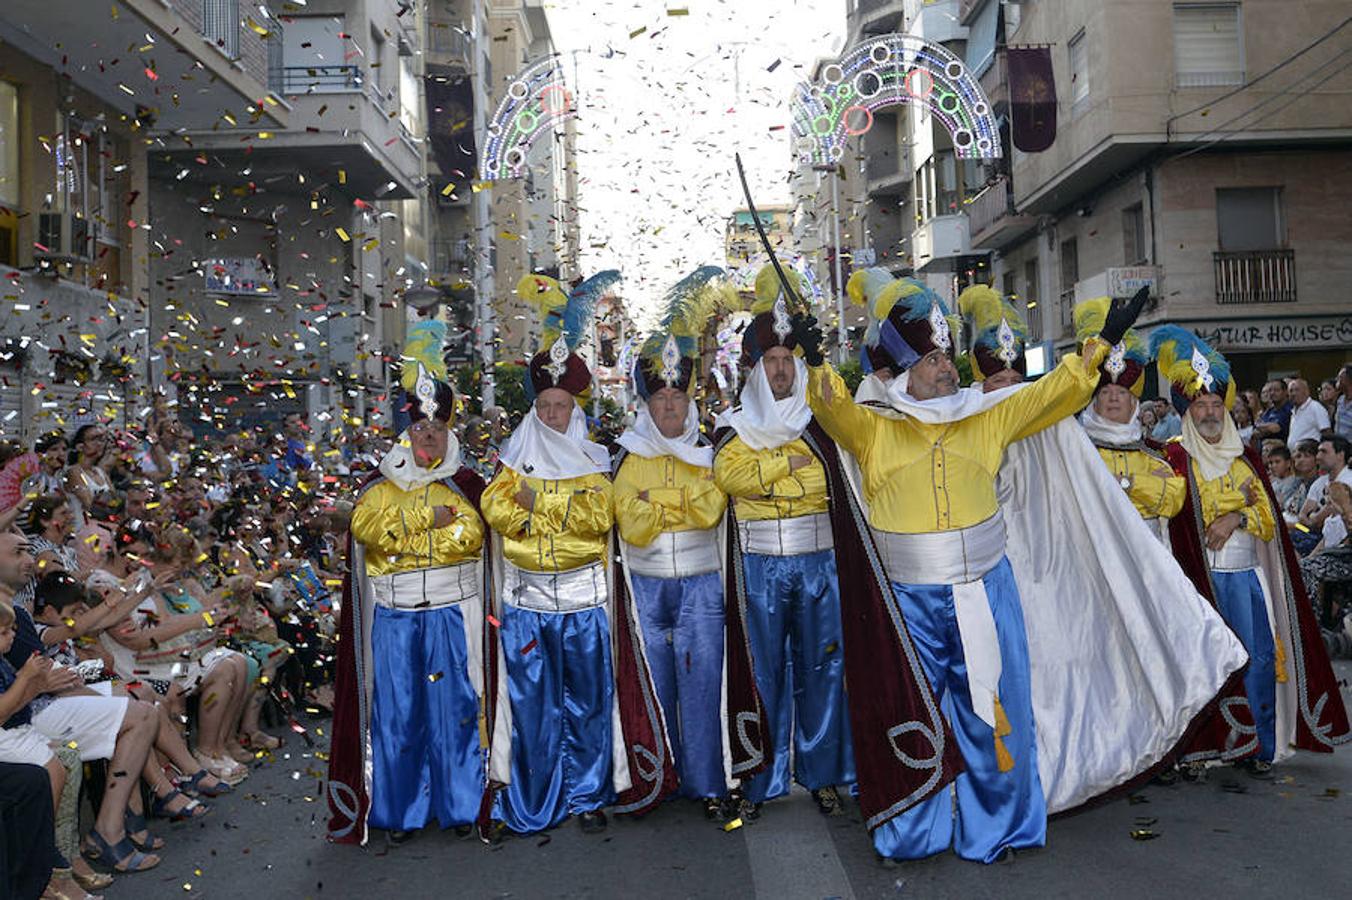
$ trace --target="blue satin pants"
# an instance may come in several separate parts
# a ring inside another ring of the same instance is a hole
[[[1269,762],[1274,759],[1275,747],[1276,687],[1275,644],[1262,588],[1255,569],[1231,572],[1219,571],[1212,573],[1218,607],[1222,616],[1240,639],[1250,658],[1244,677],[1245,690],[1256,725],[1260,747],[1258,758]]]
[[[650,673],[663,713],[680,779],[680,795],[692,798],[719,798],[727,792],[723,761],[721,701],[724,640],[723,578],[719,571],[681,578],[662,578],[633,574],[631,580]]]
[[[511,783],[499,793],[496,814],[513,832],[528,833],[549,829],[571,815],[597,810],[615,801],[612,780],[612,733],[613,675],[608,618],[604,606],[568,613],[537,612],[506,605],[501,630],[512,715]]]
[[[954,782],[957,803],[955,816],[952,794],[946,789],[873,830],[875,850],[893,859],[920,859],[953,848],[961,858],[992,863],[1004,848],[1038,847],[1045,844],[1046,808],[1037,763],[1027,640],[1017,586],[1007,558],[983,577],[1002,657],[998,696],[1013,731],[1002,739],[1015,764],[1010,771],[1000,772],[994,744],[994,729],[973,712],[966,664],[950,585],[891,585],[941,710],[950,724],[967,769]]]
[[[425,827],[434,817],[443,828],[474,823],[486,784],[478,723],[480,703],[468,676],[466,639],[460,607],[452,606],[429,610],[396,610],[377,606],[372,627],[373,687],[371,730],[373,777],[368,823],[374,827],[395,830],[411,830]]]
[[[834,552],[829,550],[791,556],[743,554],[747,628],[757,688],[764,708],[766,734],[774,746],[772,765],[743,785],[746,798],[757,803],[787,794],[790,788],[790,761],[792,756],[793,780],[810,790],[854,782],[855,772],[849,721],[844,692],[844,663],[838,580]]]

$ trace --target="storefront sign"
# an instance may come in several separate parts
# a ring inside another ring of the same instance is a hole
[[[1115,298],[1130,298],[1143,287],[1149,287],[1149,296],[1158,296],[1158,268],[1151,266],[1107,268],[1108,296]]]
[[[1214,347],[1223,352],[1270,351],[1295,351],[1352,347],[1352,315],[1332,315],[1303,318],[1242,319],[1222,321],[1184,322],[1178,323],[1192,330]]]

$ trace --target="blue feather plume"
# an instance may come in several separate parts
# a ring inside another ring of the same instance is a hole
[[[570,350],[575,350],[587,336],[599,300],[622,279],[620,271],[611,269],[599,272],[585,280],[569,292],[567,304],[563,314],[562,330]]]

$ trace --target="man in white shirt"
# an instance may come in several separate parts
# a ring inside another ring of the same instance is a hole
[[[1327,410],[1311,396],[1308,384],[1303,378],[1291,379],[1289,392],[1292,405],[1292,409],[1288,437],[1288,447],[1293,449],[1301,439],[1319,439],[1323,431],[1331,427]]]
[[[1352,470],[1347,465],[1349,453],[1352,449],[1347,439],[1336,435],[1320,441],[1317,459],[1321,469],[1326,473],[1315,480],[1307,493],[1307,497],[1299,516],[1299,522],[1317,534],[1321,531],[1327,518],[1336,512],[1334,506],[1327,502],[1326,494],[1329,483],[1336,481],[1352,486]]]

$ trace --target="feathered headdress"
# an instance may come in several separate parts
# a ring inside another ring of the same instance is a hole
[[[1172,403],[1181,415],[1196,397],[1208,393],[1222,397],[1227,409],[1233,406],[1235,395],[1235,388],[1228,363],[1222,355],[1194,333],[1177,325],[1165,325],[1151,333],[1150,352],[1156,357],[1160,374],[1170,382]]]
[[[1145,369],[1150,360],[1150,353],[1144,342],[1133,329],[1128,329],[1122,341],[1112,347],[1100,367],[1101,372],[1098,389],[1108,384],[1116,384],[1127,388],[1138,398],[1143,394]],[[1078,344],[1081,349],[1087,341],[1099,335],[1103,328],[1112,302],[1109,297],[1099,297],[1083,301],[1075,306],[1072,314]]]
[[[1009,368],[1025,375],[1027,370],[1025,348],[1028,337],[1028,329],[1022,317],[1014,306],[988,285],[978,284],[967,288],[959,295],[958,302],[960,313],[971,321],[973,329],[973,343],[971,353],[974,379],[983,380]]]
[[[743,335],[743,357],[748,365],[754,365],[770,347],[781,346],[793,351],[797,348],[797,341],[792,332],[791,316],[796,311],[791,309],[789,299],[785,297],[773,264],[767,264],[758,271],[754,286],[754,298],[751,307],[753,318]],[[802,275],[789,265],[780,263],[799,300],[805,296],[805,282]]]
[[[529,400],[545,389],[557,387],[581,398],[590,390],[591,374],[584,361],[574,352],[586,337],[599,300],[622,279],[617,270],[605,270],[590,277],[565,294],[557,280],[540,274],[525,275],[517,284],[517,295],[535,307],[541,324],[540,351],[531,359],[526,387]]]
[[[408,404],[407,411],[413,422],[426,418],[434,418],[449,424],[454,416],[456,403],[454,390],[450,383],[443,355],[447,327],[444,321],[433,319],[423,319],[409,327],[400,361],[401,367],[400,382]]]
[[[704,266],[682,279],[668,291],[664,298],[663,311],[658,330],[643,343],[636,360],[633,373],[635,385],[641,397],[646,400],[652,393],[664,387],[673,387],[689,392],[695,384],[694,376],[699,366],[699,339],[708,320],[720,309],[733,308],[737,303],[736,291],[726,279],[723,270],[716,266]]]
[[[952,357],[957,324],[941,297],[922,282],[913,278],[894,279],[885,269],[871,268],[853,273],[845,290],[853,302],[866,307],[870,323],[865,336],[865,355],[872,369],[889,367],[898,375],[931,351],[939,348]]]

